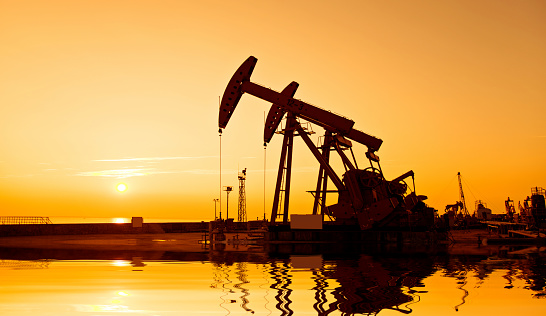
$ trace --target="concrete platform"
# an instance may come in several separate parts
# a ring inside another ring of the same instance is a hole
[[[17,236],[35,236],[58,235],[83,235],[106,234],[150,234],[173,233],[200,232],[208,231],[208,222],[174,222],[172,223],[143,223],[141,227],[135,227],[130,223],[93,223],[71,224],[33,224],[11,225],[0,225],[0,237]]]
[[[247,235],[240,233],[226,233],[226,241],[212,245],[208,242],[209,240],[208,233],[193,232],[193,233],[128,234],[60,235],[34,236],[0,237],[0,248],[7,248],[71,249],[86,250],[99,250],[110,251],[114,250],[125,251],[157,251],[188,252],[205,252],[215,248],[219,248],[230,251],[245,251],[252,247],[257,247],[249,243],[243,242]]]

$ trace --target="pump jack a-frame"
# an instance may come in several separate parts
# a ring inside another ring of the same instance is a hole
[[[385,181],[379,162],[379,158],[375,153],[382,144],[382,140],[353,128],[354,121],[344,117],[293,98],[299,84],[293,81],[280,93],[249,81],[257,60],[252,55],[236,71],[229,82],[221,101],[219,116],[219,133],[226,127],[242,95],[247,93],[272,103],[271,108],[266,119],[264,133],[264,145],[269,143],[286,113],[286,125],[283,131],[284,135],[271,217],[272,225],[280,215],[284,224],[288,222],[288,214],[291,174],[293,140],[296,135],[301,137],[320,165],[314,200],[313,214],[317,214],[320,205],[320,214],[329,216],[337,222],[347,224],[359,224],[362,230],[374,227],[395,226],[406,226],[411,224],[411,216],[414,212],[426,210],[428,215],[431,211],[422,201],[427,197],[416,195],[414,181],[412,193],[406,194],[408,187],[404,180],[409,177],[414,178],[414,172],[410,171],[390,181]],[[314,145],[308,135],[308,131],[300,124],[299,118],[322,127],[325,131],[324,142],[320,148]],[[370,163],[370,167],[359,170],[353,153],[351,140],[367,146],[366,156]],[[346,171],[341,179],[329,163],[330,153],[334,149],[340,156]],[[338,196],[338,204],[325,206],[328,178],[335,185]],[[279,198],[284,191],[283,211],[279,212]],[[350,149],[353,161],[343,152]],[[430,222],[430,216],[427,216],[427,226]]]

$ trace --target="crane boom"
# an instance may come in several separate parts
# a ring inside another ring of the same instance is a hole
[[[464,196],[460,172],[458,172],[458,176],[459,188],[460,197],[462,204],[461,210],[464,212],[464,215],[470,216],[470,215],[466,206],[465,198]]]

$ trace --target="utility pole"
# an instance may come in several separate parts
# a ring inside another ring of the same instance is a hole
[[[230,219],[229,218],[229,194],[233,189],[233,187],[231,186],[225,186],[224,189],[225,192],[226,190],[226,197],[227,195],[226,202],[226,220]]]
[[[220,200],[218,199],[213,199],[215,207],[214,220],[217,220],[217,206],[216,208],[217,202]]]

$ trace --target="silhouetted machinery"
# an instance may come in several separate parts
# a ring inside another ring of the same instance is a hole
[[[252,55],[240,66],[230,80],[221,100],[219,116],[219,133],[226,127],[242,95],[247,93],[272,103],[265,123],[264,138],[264,146],[269,142],[277,130],[282,120],[286,115],[286,124],[281,132],[284,136],[270,223],[274,224],[279,217],[283,223],[288,223],[288,216],[293,140],[294,136],[300,136],[320,164],[316,189],[312,192],[314,196],[313,215],[329,216],[336,224],[358,224],[361,229],[418,227],[431,228],[434,223],[434,209],[427,207],[422,201],[427,197],[415,195],[414,171],[410,171],[390,181],[385,179],[376,152],[382,144],[382,140],[353,128],[354,121],[304,102],[293,97],[299,85],[295,82],[291,83],[280,93],[252,82],[250,78],[257,61]],[[300,123],[300,118],[321,127],[325,130],[323,142],[320,146],[315,146],[309,137],[309,130]],[[367,146],[366,156],[370,166],[363,169],[359,169],[353,152],[351,140]],[[330,154],[334,150],[341,158],[345,171],[341,178],[330,165]],[[326,195],[333,192],[338,193],[338,202],[332,205],[326,206]],[[413,189],[408,188],[406,181],[410,176],[413,181]],[[329,180],[334,184],[337,190],[327,190]],[[352,160],[346,155],[346,151],[350,151]]]
[[[531,190],[532,194],[525,199],[523,205],[519,205],[520,214],[518,216],[518,222],[526,223],[530,229],[542,229],[546,228],[546,190],[540,187],[533,187]]]

